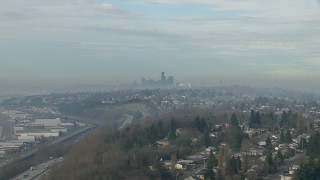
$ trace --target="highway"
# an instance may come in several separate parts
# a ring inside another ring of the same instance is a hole
[[[67,141],[71,138],[78,137],[78,135],[80,135],[95,128],[95,126],[88,124],[87,127],[84,128],[66,135],[67,136],[61,137],[59,137],[50,142],[49,141],[50,145],[54,145],[58,143]],[[18,159],[22,160],[31,156],[32,156],[38,152],[37,148],[34,148],[24,153],[20,154]],[[14,159],[2,159],[4,160],[0,161],[0,168],[4,167],[5,166],[10,163],[14,162],[16,160]]]
[[[120,125],[119,129],[121,129],[131,124],[133,120],[133,116],[128,114],[124,114],[124,120],[122,124]]]
[[[49,169],[62,162],[64,160],[61,158],[55,158],[57,159],[52,159],[43,163],[40,164],[32,167],[28,170],[13,178],[11,179],[14,180],[31,180],[36,179],[42,174]]]
[[[39,160],[39,156],[36,156],[38,149],[33,149],[35,150],[30,151],[27,153],[22,154],[20,159],[14,161],[14,160],[6,162],[1,162],[0,175],[0,179],[6,177],[5,179],[8,179],[13,177],[25,170],[30,168],[30,167],[35,165]],[[62,147],[66,145],[70,148],[74,142],[78,141],[81,137],[84,137],[89,134],[97,130],[97,126],[92,125],[88,125],[88,126],[80,130],[69,134],[68,136],[62,137],[48,143],[48,145],[53,146],[58,145]],[[23,170],[21,171],[17,171],[13,172],[12,173],[12,168],[13,168],[21,164],[25,164]],[[8,174],[8,172],[11,172],[11,173]],[[50,157],[46,157],[47,159]],[[46,159],[42,159],[42,161],[44,160]]]

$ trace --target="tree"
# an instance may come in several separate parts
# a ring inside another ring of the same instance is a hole
[[[316,134],[311,135],[308,143],[307,144],[307,154],[310,156],[315,156],[319,154],[320,154],[320,135],[318,131]]]
[[[149,130],[147,138],[150,140],[148,141],[152,143],[155,142],[158,138],[158,129],[156,128],[154,124],[153,123]]]
[[[272,143],[269,135],[266,140],[266,147],[269,151],[270,150],[272,149]]]
[[[251,112],[249,122],[249,127],[251,128],[255,128],[256,121],[255,120],[255,115],[254,110],[251,109]]]
[[[176,127],[177,129],[175,121],[173,118],[170,120],[169,128],[169,132],[168,139],[170,140],[174,140],[176,137]]]
[[[210,130],[206,129],[203,135],[203,138],[204,144],[206,147],[210,146],[211,143],[209,131]]]
[[[165,131],[164,126],[162,121],[159,121],[157,125],[158,137],[158,139],[161,139],[165,137]]]
[[[307,179],[314,180],[319,180],[320,174],[320,161],[318,160],[312,159],[310,158],[308,162],[306,164],[302,164],[300,168],[295,172],[294,179],[297,180]],[[315,158],[318,159],[320,158],[320,157]]]
[[[245,136],[245,135],[242,131],[240,127],[238,126],[238,122],[237,117],[235,113],[234,112],[230,119],[231,124],[227,129],[227,135],[226,140],[231,146],[235,151],[239,151],[241,147],[241,144],[242,140]]]
[[[281,130],[280,137],[280,143],[284,143],[285,141],[284,130]]]
[[[305,149],[307,146],[307,142],[305,138],[301,138],[299,143],[299,147],[297,148],[301,149]]]
[[[272,157],[272,153],[269,151],[267,154],[265,161],[266,167],[266,172],[268,173],[273,171],[274,164],[273,161]]]
[[[281,152],[280,149],[277,154],[278,162],[279,160],[281,165],[282,164],[284,163],[284,157]]]
[[[207,123],[204,118],[201,118],[199,129],[200,132],[204,132],[204,131],[208,130],[208,126]]]
[[[297,132],[298,130],[299,134],[303,134],[303,131],[304,133],[307,129],[307,123],[304,117],[302,117],[304,116],[300,114],[299,118],[297,120]]]
[[[215,174],[213,170],[212,169],[208,169],[205,171],[204,178],[206,180],[214,180],[215,178]]]
[[[261,127],[261,117],[259,111],[255,112],[254,110],[251,110],[249,122],[249,127],[252,128],[257,128]]]
[[[261,117],[259,111],[257,111],[255,117],[255,121],[256,127],[260,127],[261,125]]]
[[[236,127],[238,127],[238,122],[237,117],[235,113],[233,113],[231,117],[231,126]]]
[[[129,151],[132,147],[133,149],[133,143],[129,137],[125,137],[122,141],[121,144],[121,148],[124,149],[122,150],[126,152]]]
[[[242,165],[242,163],[241,158],[238,156],[236,160],[237,160],[237,167],[240,172]]]
[[[250,145],[249,141],[246,137],[245,139],[243,139],[241,146],[241,152],[243,152],[243,158],[242,156],[243,162],[243,166],[245,173],[248,170],[249,166],[249,159]]]
[[[210,154],[207,160],[207,168],[209,169],[213,169],[214,166],[215,168],[218,164],[218,161],[212,151],[211,149]]]
[[[198,116],[192,121],[191,126],[191,127],[196,128],[199,132],[200,130],[200,124],[201,126],[200,117]]]
[[[290,110],[289,112],[288,110],[287,117],[287,127],[290,128],[296,128],[297,126],[298,121],[299,117],[298,119],[299,116],[298,113],[294,113]]]
[[[229,162],[228,164],[230,156],[228,150],[228,148],[226,147],[222,147],[219,149],[218,160],[218,169],[222,170],[221,171],[221,175],[220,173],[219,176],[222,175],[220,176],[224,177],[228,174],[229,170]]]
[[[284,142],[287,143],[291,143],[292,141],[292,137],[290,131],[291,130],[287,130],[284,138]]]
[[[176,153],[173,153],[171,156],[171,172],[174,177],[176,175],[176,171],[175,167],[177,163],[177,157]]]
[[[236,158],[233,156],[232,156],[229,163],[230,165],[230,175],[237,174],[238,174],[238,167]]]
[[[286,125],[288,121],[288,117],[286,111],[283,111],[282,116],[281,114],[280,127],[284,127]]]

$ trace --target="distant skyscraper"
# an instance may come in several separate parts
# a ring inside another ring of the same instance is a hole
[[[143,76],[141,79],[141,84],[144,85],[146,84],[146,80]]]
[[[166,82],[166,78],[164,72],[161,72],[161,82],[164,84]]]
[[[167,81],[169,85],[173,85],[174,83],[174,77],[173,76],[169,76]]]

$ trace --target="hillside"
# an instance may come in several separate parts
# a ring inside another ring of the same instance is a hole
[[[208,132],[213,122],[217,122],[212,118],[203,118],[192,116],[173,116],[169,115],[163,117],[145,121],[131,125],[121,130],[113,131],[110,129],[104,129],[97,133],[84,139],[80,142],[76,144],[65,159],[62,165],[52,170],[48,176],[43,177],[43,179],[173,179],[177,176],[183,176],[183,174],[176,174],[177,172],[168,170],[163,164],[166,161],[171,162],[178,159],[184,159],[188,156],[211,144],[210,139],[208,145]],[[168,142],[168,144],[161,146],[159,141]],[[177,130],[181,130],[181,133],[177,133]],[[196,123],[199,121],[203,123]]]

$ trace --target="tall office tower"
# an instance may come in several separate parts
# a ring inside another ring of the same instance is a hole
[[[164,72],[161,72],[161,82],[164,83],[165,83],[166,79]]]
[[[141,79],[141,84],[144,85],[146,84],[146,80],[143,76]]]
[[[174,77],[173,76],[169,76],[167,81],[169,85],[173,85],[174,83]]]

